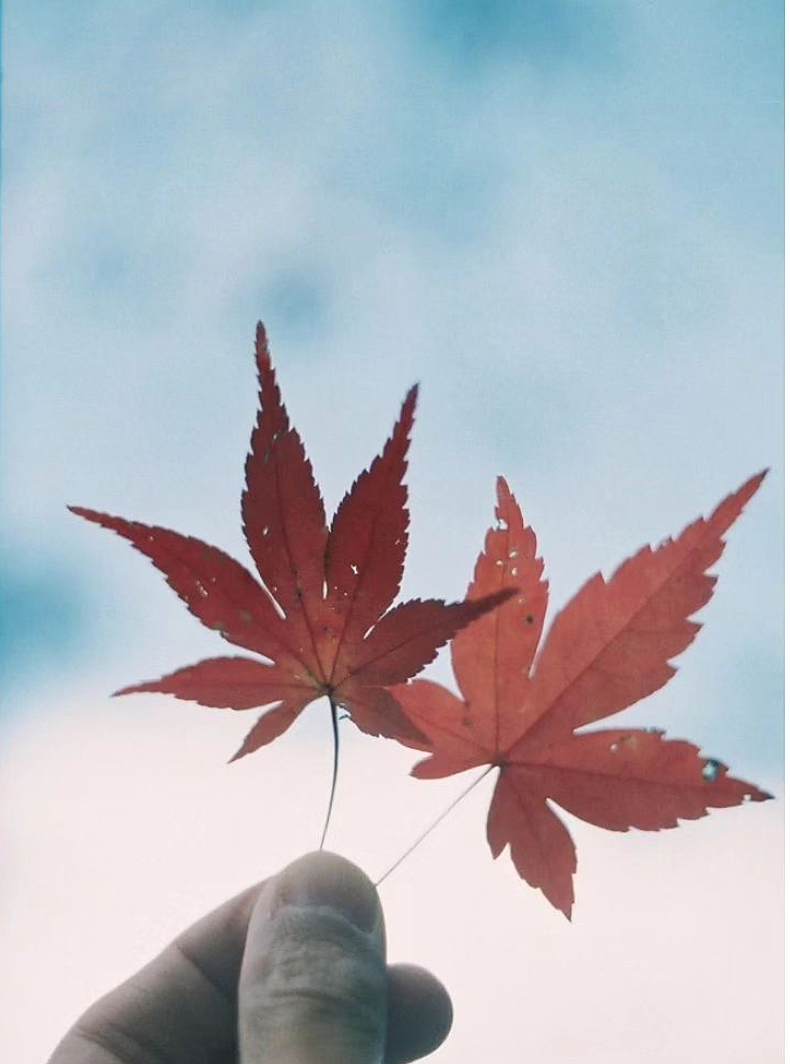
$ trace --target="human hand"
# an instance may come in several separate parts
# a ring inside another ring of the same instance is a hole
[[[304,856],[267,881],[240,894],[192,926],[143,969],[91,1007],[60,1042],[48,1064],[376,1064],[405,1064],[434,1050],[445,1038],[452,1022],[452,1005],[442,985],[425,970],[409,965],[385,966],[383,913],[374,886],[357,867],[337,855],[321,852]]]

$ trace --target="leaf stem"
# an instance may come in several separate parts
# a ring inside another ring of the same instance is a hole
[[[331,786],[326,816],[319,845],[319,851],[323,850],[331,817],[336,789],[339,760],[339,735],[337,705],[331,695],[329,695],[333,737],[333,764]]]
[[[449,814],[492,770],[496,766],[488,765],[482,774],[475,778],[418,837],[412,844],[384,873],[374,884],[377,887],[410,855]]]

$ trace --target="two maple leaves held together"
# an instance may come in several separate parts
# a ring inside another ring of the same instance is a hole
[[[393,738],[431,755],[412,770],[420,779],[445,776],[483,765],[500,770],[488,818],[488,839],[495,857],[508,845],[518,873],[569,917],[573,901],[574,846],[567,829],[546,802],[550,799],[576,816],[612,830],[666,828],[705,815],[707,809],[771,797],[751,785],[728,776],[726,765],[701,758],[696,747],[653,730],[617,729],[578,733],[576,729],[623,709],[661,687],[676,671],[667,663],[690,643],[700,626],[688,619],[710,599],[716,578],[705,574],[723,552],[723,537],[765,475],[754,476],[713,512],[655,550],[646,547],[624,563],[608,582],[594,575],[554,620],[533,667],[547,605],[547,589],[533,534],[503,479],[498,482],[497,528],[489,530],[464,602],[448,604],[438,599],[414,600],[389,608],[400,588],[409,534],[404,478],[417,389],[411,389],[383,451],[347,492],[328,529],[323,503],[298,433],[291,427],[276,381],[262,324],[255,339],[261,402],[248,457],[241,509],[243,531],[262,583],[228,554],[195,538],[76,506],[71,511],[122,536],[153,562],[196,618],[230,642],[264,658],[215,657],[117,693],[161,692],[209,706],[236,709],[271,706],[250,730],[234,760],[280,736],[311,701],[327,696],[334,726],[341,706],[364,732]],[[461,699],[433,681],[411,680],[448,640]]]

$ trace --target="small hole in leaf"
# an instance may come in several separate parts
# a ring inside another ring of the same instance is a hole
[[[743,797],[743,801],[744,803],[751,802],[752,800],[752,795],[748,793],[746,793]]]
[[[705,782],[713,782],[718,778],[722,771],[723,767],[720,762],[714,759],[708,759],[702,767],[702,777]]]
[[[617,752],[619,748],[618,742],[612,742],[609,747],[610,752]]]
[[[350,567],[351,570],[354,575],[358,575],[359,571],[359,569],[357,565],[351,562]]]
[[[512,559],[517,557],[518,555],[518,550],[513,550],[509,551],[508,557]]]
[[[515,567],[511,567],[510,571],[510,575],[512,576],[516,576],[517,574],[517,568]]]
[[[497,567],[501,567],[505,564],[504,563],[502,559],[497,559],[495,563]]]

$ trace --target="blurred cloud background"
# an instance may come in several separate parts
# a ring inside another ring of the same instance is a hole
[[[0,642],[4,765],[0,787],[0,1031],[17,1064],[41,1061],[79,1011],[213,903],[316,845],[330,775],[327,711],[315,704],[278,744],[230,767],[224,764],[254,719],[147,696],[111,701],[108,692],[219,650],[148,565],[114,537],[77,522],[64,508],[73,502],[194,533],[247,561],[237,513],[243,462],[256,405],[252,345],[256,319],[265,320],[289,412],[304,437],[330,509],[383,443],[408,385],[422,383],[409,477],[413,531],[403,592],[462,597],[493,509],[495,475],[505,473],[537,533],[557,610],[590,574],[681,528],[766,464],[771,474],[729,536],[716,594],[673,682],[620,719],[667,728],[776,794],[782,788],[782,4],[769,0],[692,4],[490,0],[219,2],[9,0],[4,9]],[[722,811],[669,833],[612,835],[573,822],[580,862],[572,927],[518,879],[506,856],[493,864],[484,840],[486,795],[482,786],[383,888],[393,957],[432,965],[455,993],[457,1028],[436,1061],[668,1062],[715,1057],[726,1064],[781,1060],[781,805]],[[409,780],[410,754],[346,727],[332,845],[377,876],[465,783]],[[449,682],[446,656],[429,673]]]

